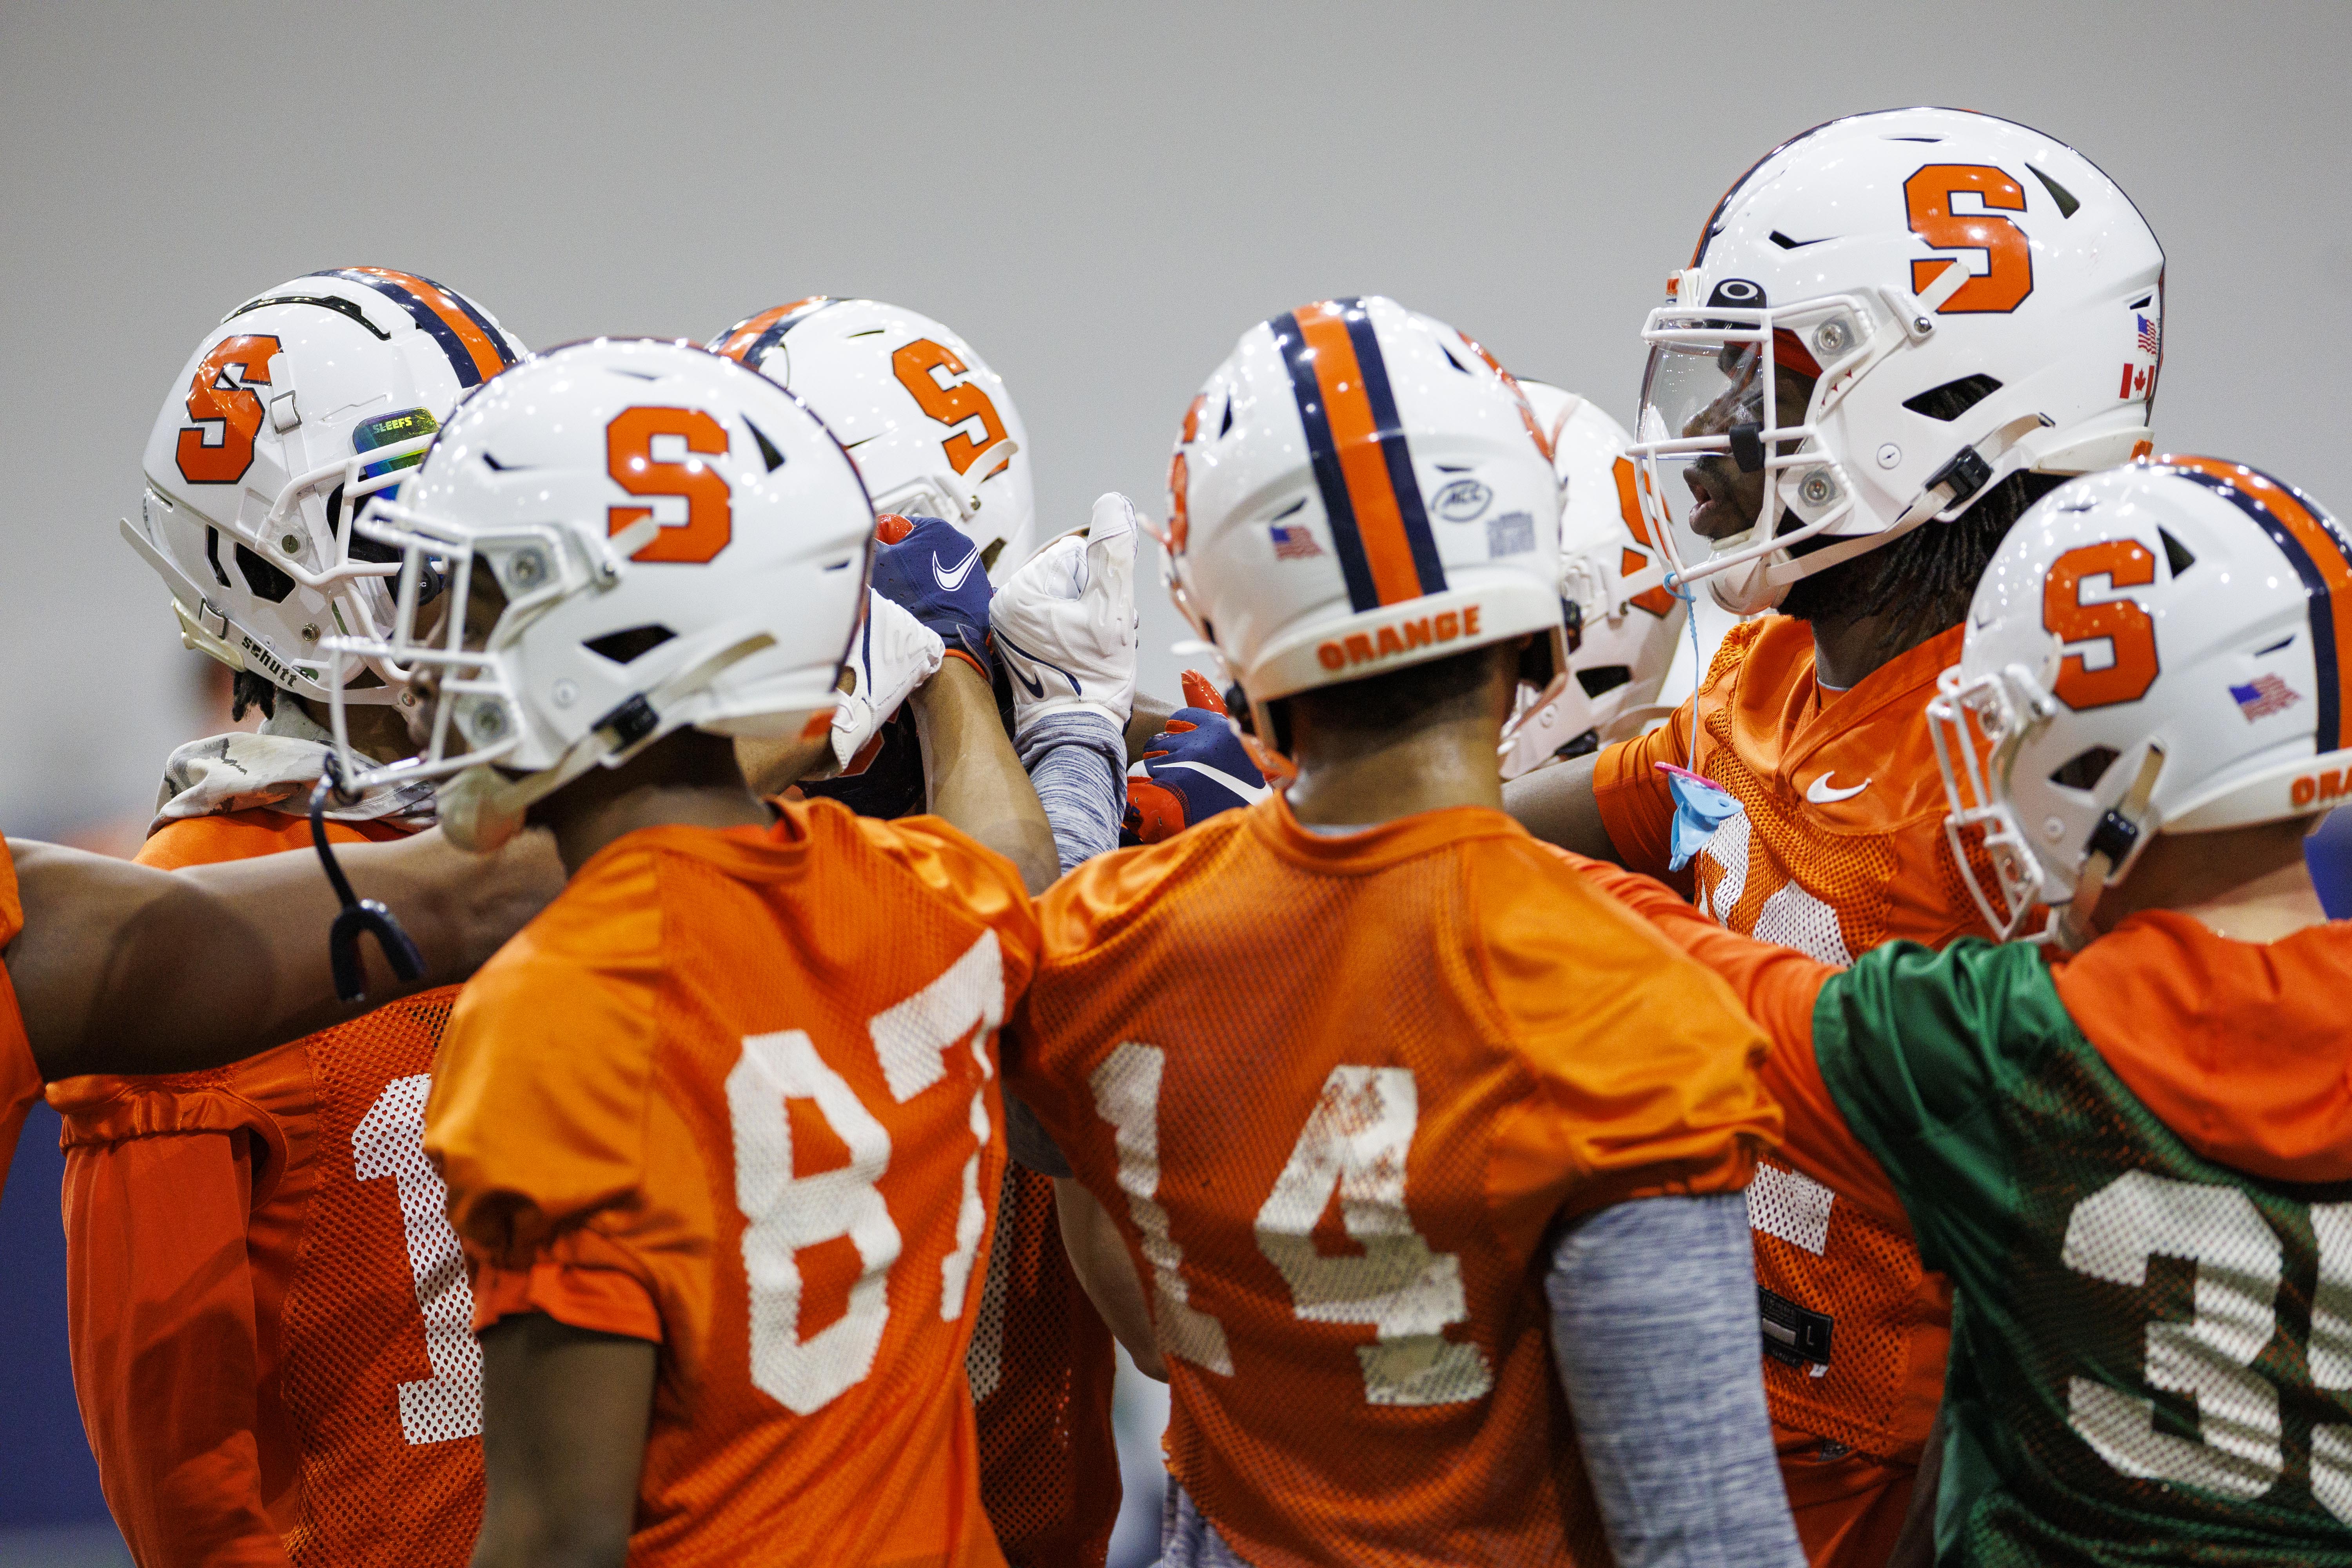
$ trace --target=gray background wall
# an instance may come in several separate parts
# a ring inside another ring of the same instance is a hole
[[[2352,218],[2343,196],[2352,13],[2340,5],[37,5],[9,0],[0,10],[0,333],[14,370],[0,388],[0,630],[10,668],[0,691],[0,818],[17,834],[62,834],[144,815],[163,752],[206,722],[161,592],[113,532],[137,499],[140,445],[186,353],[231,304],[304,270],[362,261],[421,271],[475,294],[535,346],[604,331],[705,336],[757,307],[812,292],[874,294],[934,313],[971,338],[1009,380],[1031,431],[1047,525],[1075,527],[1099,489],[1125,488],[1158,516],[1168,443],[1192,389],[1252,321],[1328,292],[1386,291],[1478,334],[1514,368],[1582,389],[1624,417],[1639,384],[1638,323],[1723,186],[1778,139],[1835,113],[1920,100],[1960,104],[2018,118],[2074,142],[2134,194],[2171,261],[2161,438],[2263,462],[2327,494],[2337,490],[2344,297],[2352,291]],[[1176,616],[1147,588],[1147,684],[1173,685]]]

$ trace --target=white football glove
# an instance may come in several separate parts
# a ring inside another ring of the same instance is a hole
[[[900,605],[869,589],[866,616],[850,646],[845,664],[851,689],[839,694],[830,738],[840,768],[847,772],[859,754],[877,738],[881,727],[914,690],[939,671],[944,654],[944,641]]]
[[[1139,529],[1133,506],[1123,495],[1108,491],[1094,502],[1088,529],[1055,539],[997,588],[990,611],[997,655],[1006,667],[1013,689],[1015,735],[1045,715],[1061,710],[1094,711],[1124,729],[1132,712],[1139,638],[1134,581]]]

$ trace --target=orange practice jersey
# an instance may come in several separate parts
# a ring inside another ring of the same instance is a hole
[[[1556,1221],[1644,1194],[1738,1191],[1780,1121],[1755,1078],[1764,1042],[1720,984],[1499,813],[1465,808],[1423,814],[1341,838],[1307,833],[1278,794],[1153,846],[1106,855],[1070,873],[1040,903],[1047,955],[1016,1021],[1010,1086],[1034,1108],[1083,1183],[1119,1219],[1171,1380],[1171,1469],[1235,1552],[1255,1564],[1609,1562],[1550,1352],[1539,1257]]]
[[[14,988],[4,965],[0,965],[0,1187],[4,1184],[26,1117],[42,1088],[41,1073],[33,1056]],[[21,900],[13,862],[4,837],[0,837],[0,950],[5,950],[23,929]]]
[[[662,1345],[630,1557],[637,1564],[722,1562],[940,1564],[1003,1563],[978,1499],[979,1456],[965,1363],[1004,1157],[994,1031],[1035,963],[1035,918],[1013,868],[932,818],[872,821],[822,802],[786,805],[771,830],[648,827],[605,847],[462,991],[428,1111],[427,1146],[445,1175],[475,1279],[478,1328],[521,1312]]]
[[[231,1067],[164,1078],[79,1078],[51,1085],[48,1097],[64,1120],[70,1339],[79,1399],[110,1509],[142,1563],[463,1564],[469,1557],[482,1507],[478,1356],[457,1238],[446,1216],[444,1190],[423,1153],[423,1112],[435,1050],[456,991],[424,993]],[[260,808],[171,823],[148,839],[138,859],[167,869],[310,847],[305,818]],[[337,841],[400,837],[392,827],[334,825]]]
[[[1840,965],[1889,940],[1908,939],[1938,948],[1962,934],[1988,934],[1943,833],[1948,807],[1923,711],[1942,669],[1958,660],[1962,629],[1955,627],[1894,659],[1843,694],[1823,690],[1814,678],[1812,633],[1806,622],[1772,615],[1732,628],[1697,693],[1656,731],[1603,751],[1595,773],[1595,794],[1611,838],[1627,868],[1668,879],[1726,928]],[[1767,1389],[1776,1422],[1869,1456],[1916,1464],[1940,1398],[1949,1335],[1949,1287],[1925,1271],[1906,1230],[1862,1195],[1815,1179],[1829,1152],[1811,1148],[1806,1123],[1791,1117],[1783,1159],[1766,1161],[1748,1196],[1768,1332]],[[1741,805],[1679,877],[1666,870],[1672,800],[1658,762],[1696,766]],[[1819,1460],[1817,1445],[1789,1460],[1792,1481]],[[1695,712],[1699,734],[1695,765],[1690,746]]]
[[[981,1304],[966,1363],[976,1407],[983,1505],[1012,1568],[1102,1568],[1119,1508],[1122,1488],[1111,1417],[1115,1356],[1111,1335],[1074,1275],[1061,1238],[1052,1180],[1008,1160]]]

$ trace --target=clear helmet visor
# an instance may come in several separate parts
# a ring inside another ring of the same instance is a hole
[[[1651,344],[1633,447],[1641,503],[1686,584],[1717,575],[1832,530],[1852,510],[1848,488],[1813,424],[1824,400],[1824,361],[1838,374],[1866,352],[1872,317],[1851,301],[1835,298],[1790,310],[1710,310],[1703,316],[1654,311],[1643,334]]]

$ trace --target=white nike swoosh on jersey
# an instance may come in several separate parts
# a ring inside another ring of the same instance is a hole
[[[1192,761],[1176,761],[1160,764],[1162,771],[1181,768],[1196,772],[1216,782],[1243,799],[1254,804],[1265,798],[1271,787],[1263,784],[1254,786],[1214,766]]]
[[[1819,805],[1832,804],[1852,798],[1865,790],[1874,780],[1868,777],[1860,784],[1848,787],[1833,787],[1830,782],[1835,773],[1833,768],[1816,777],[1806,792],[1805,797],[1809,803]]]
[[[959,589],[968,575],[980,552],[976,546],[962,563],[950,571],[942,570],[937,553],[933,555],[932,563],[935,580],[944,592],[953,593]]]

